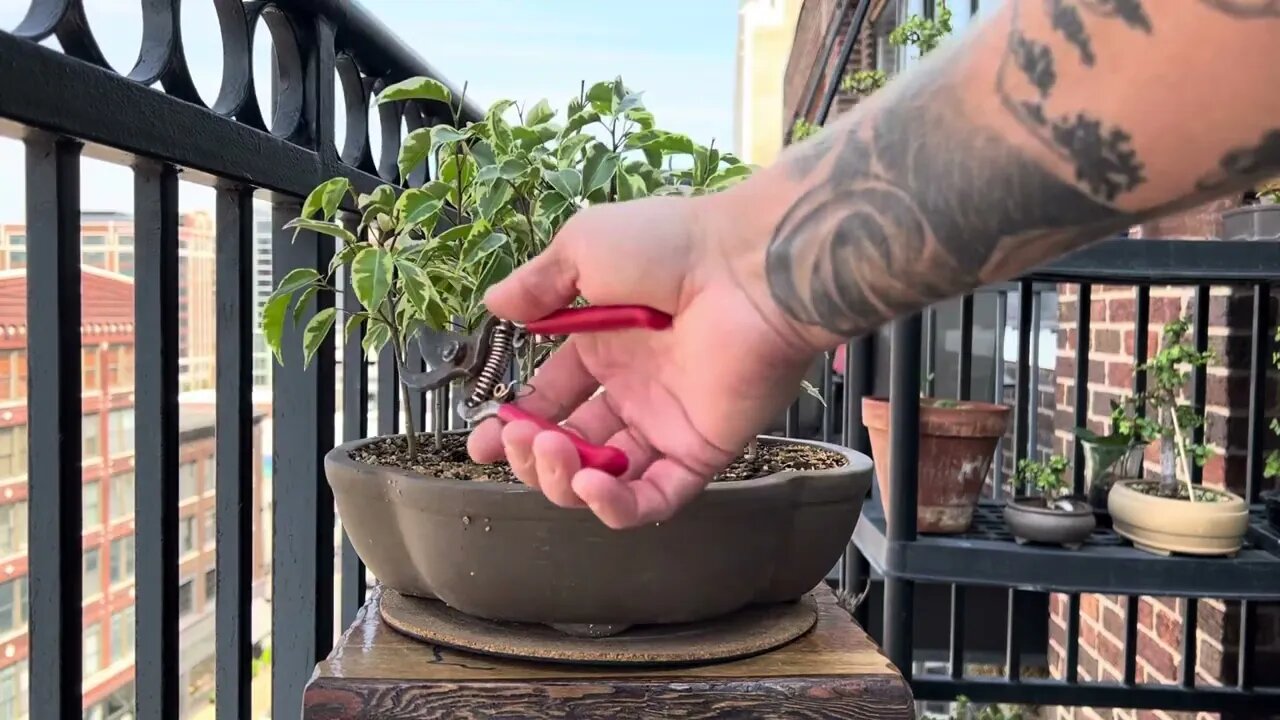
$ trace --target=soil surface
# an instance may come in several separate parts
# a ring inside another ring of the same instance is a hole
[[[483,482],[518,482],[505,462],[488,465],[475,464],[470,460],[466,447],[466,435],[445,435],[442,450],[435,450],[433,435],[422,433],[419,437],[419,456],[415,462],[407,459],[407,442],[404,436],[383,438],[353,450],[350,455],[354,461],[376,466],[400,468],[432,477]],[[846,464],[845,456],[821,448],[800,444],[760,443],[756,455],[751,458],[742,456],[714,478],[712,482],[748,480],[767,476],[780,471],[828,469],[840,467]]]
[[[1132,483],[1128,486],[1137,492],[1151,496],[1188,501],[1190,500],[1186,483],[1178,482],[1177,492],[1172,494],[1161,491],[1159,482],[1145,482],[1143,483]],[[1213,489],[1196,486],[1195,491],[1195,500],[1201,502],[1225,502],[1229,500],[1229,496]]]

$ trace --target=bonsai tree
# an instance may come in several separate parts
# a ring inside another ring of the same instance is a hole
[[[340,245],[325,273],[302,267],[287,273],[263,307],[261,326],[267,345],[281,363],[281,339],[290,315],[295,324],[318,292],[336,292],[335,278],[345,267],[359,307],[330,307],[315,314],[302,330],[303,360],[308,364],[341,315],[345,336],[362,327],[364,352],[373,356],[389,345],[399,362],[408,363],[410,340],[422,329],[472,333],[486,314],[481,301],[487,289],[544,248],[568,219],[583,206],[665,194],[699,195],[722,190],[747,177],[753,170],[731,154],[695,143],[684,135],[660,130],[639,96],[618,79],[583,86],[567,106],[562,124],[546,99],[526,107],[504,99],[491,105],[482,121],[462,124],[450,90],[437,81],[420,76],[392,85],[379,94],[378,103],[438,101],[455,108],[452,123],[415,130],[401,144],[397,165],[403,182],[426,162],[436,166],[435,178],[418,187],[379,186],[368,194],[356,193],[347,179],[338,177],[321,184],[305,200],[300,215],[286,226],[335,237]],[[520,360],[519,379],[528,379],[552,343],[535,338]],[[418,456],[417,429],[409,401],[410,389],[402,383],[408,457]],[[359,210],[358,220],[350,221],[338,216],[344,205]],[[442,447],[442,423],[436,423],[435,448]]]
[[[1026,487],[1038,490],[1047,509],[1055,509],[1064,497],[1068,494],[1069,486],[1064,479],[1063,475],[1068,466],[1067,459],[1057,455],[1052,455],[1044,462],[1027,459],[1020,460],[1016,472],[1016,479]]]
[[[851,93],[864,97],[871,94],[885,85],[888,80],[887,74],[880,70],[859,70],[846,75],[842,80],[840,88],[842,92]]]
[[[952,31],[952,13],[944,0],[937,0],[933,18],[927,18],[920,15],[913,15],[890,32],[889,41],[896,46],[915,46],[922,56],[934,50]]]
[[[1179,470],[1183,476],[1187,498],[1193,501],[1199,499],[1191,483],[1191,462],[1202,467],[1213,453],[1207,445],[1193,442],[1191,433],[1203,425],[1203,417],[1191,405],[1181,402],[1180,398],[1193,368],[1207,366],[1214,356],[1211,350],[1199,351],[1185,339],[1190,326],[1190,319],[1182,318],[1166,324],[1163,329],[1160,351],[1140,367],[1147,372],[1149,387],[1142,397],[1156,417],[1155,427],[1160,439],[1161,477],[1157,493],[1164,497],[1180,497]]]

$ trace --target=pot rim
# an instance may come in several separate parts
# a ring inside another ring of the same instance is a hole
[[[1157,483],[1157,481],[1140,478],[1131,478],[1127,479],[1118,479],[1112,486],[1111,492],[1115,492],[1119,488],[1154,502],[1175,503],[1182,505],[1190,505],[1192,501],[1179,498],[1170,498],[1157,496],[1139,491],[1129,486],[1136,484]],[[1213,503],[1217,505],[1240,504],[1248,506],[1243,497],[1231,491],[1220,488],[1198,486],[1198,487],[1227,497],[1223,503]]]
[[[809,445],[842,455],[846,460],[845,464],[837,467],[811,470],[782,470],[763,477],[708,484],[700,494],[714,497],[784,484],[798,476],[809,478],[837,478],[873,472],[872,459],[854,450],[830,443],[819,441],[760,434],[755,437],[764,442]],[[438,478],[402,468],[373,465],[355,461],[349,453],[359,447],[387,438],[402,436],[403,432],[392,435],[382,435],[350,441],[336,446],[325,454],[324,465],[344,468],[359,474],[390,474],[423,486],[467,487],[469,492],[503,495],[541,495],[541,491],[522,483],[477,482],[447,478]],[[454,429],[446,434],[469,434],[470,429]]]
[[[1079,517],[1087,515],[1092,516],[1095,509],[1084,499],[1073,496],[1066,497],[1061,499],[1070,500],[1077,504],[1077,509],[1069,511],[1044,507],[1041,496],[1019,495],[1006,500],[1006,507],[1017,512],[1025,512],[1030,514],[1066,517]]]
[[[956,400],[949,398],[941,398],[929,396],[920,397],[920,411],[960,412],[1009,413],[1012,409],[1010,405],[992,403],[978,400]],[[877,396],[864,396],[861,401],[865,404],[889,405],[890,401],[888,397],[876,395]],[[944,400],[955,402],[957,406],[949,407],[942,407],[926,402]]]

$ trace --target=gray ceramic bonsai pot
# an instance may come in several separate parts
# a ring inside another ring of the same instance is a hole
[[[1029,542],[1060,545],[1070,549],[1078,549],[1094,530],[1096,523],[1092,506],[1080,499],[1068,498],[1064,502],[1069,503],[1070,509],[1047,508],[1041,497],[1015,497],[1006,504],[1003,515],[1010,532],[1020,544]]]
[[[596,634],[615,633],[632,625],[692,622],[727,614],[752,604],[791,601],[813,589],[839,558],[853,532],[872,479],[872,462],[867,456],[829,444],[807,442],[846,456],[844,467],[806,472],[787,471],[759,479],[714,483],[671,520],[631,530],[611,531],[587,510],[559,508],[527,485],[440,479],[352,461],[348,451],[373,439],[336,446],[324,460],[341,521],[357,553],[381,582],[400,593],[438,599],[466,614],[492,620],[568,626],[597,626]],[[761,436],[761,443],[803,441]]]
[[[1272,204],[1246,206],[1222,213],[1222,230],[1223,240],[1280,241],[1280,205]]]

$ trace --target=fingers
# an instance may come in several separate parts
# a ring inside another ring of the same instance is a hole
[[[660,459],[648,466],[640,478],[629,482],[593,469],[580,470],[572,479],[571,486],[574,494],[607,526],[613,529],[625,529],[669,519],[680,508],[694,497],[706,484],[705,480],[684,466],[670,459]]]
[[[577,345],[572,338],[561,345],[539,369],[531,382],[535,392],[518,399],[516,403],[525,410],[555,422],[563,420],[588,399],[600,385],[583,365]],[[468,439],[468,449],[473,461],[484,464],[495,462],[503,458],[502,424],[494,418],[476,425]]]
[[[518,322],[527,322],[541,318],[554,311],[568,306],[577,296],[578,268],[573,254],[571,242],[552,242],[545,251],[512,272],[508,277],[491,287],[486,293],[484,302],[489,311],[499,317]]]

